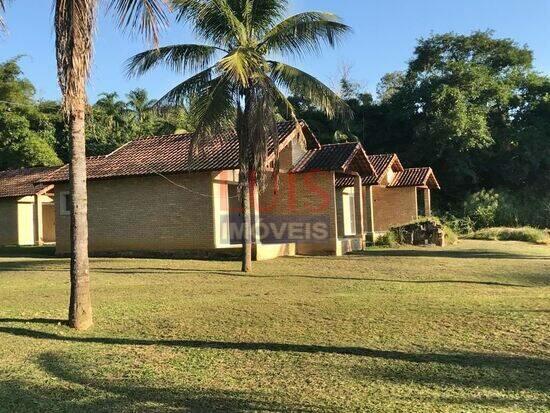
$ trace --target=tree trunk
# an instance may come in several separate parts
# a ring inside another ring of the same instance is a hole
[[[243,219],[242,259],[242,272],[250,272],[252,269],[252,257],[251,226],[251,211],[249,177],[241,170],[239,176],[241,191],[241,211]]]
[[[92,311],[90,291],[90,282],[88,248],[87,192],[86,181],[85,127],[85,103],[79,104],[70,115],[71,147],[70,178],[71,202],[71,267],[70,271],[71,285],[69,313],[69,326],[84,331],[92,325]]]

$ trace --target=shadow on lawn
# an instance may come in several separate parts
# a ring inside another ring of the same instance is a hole
[[[194,340],[157,340],[126,338],[67,336],[24,328],[4,326],[0,328],[0,333],[37,339],[67,342],[132,346],[160,346],[201,349],[252,351],[290,352],[316,354],[345,355],[422,364],[427,367],[418,368],[400,364],[392,365],[388,370],[362,371],[359,367],[355,374],[360,376],[371,375],[375,378],[381,377],[396,381],[414,381],[422,383],[457,384],[464,386],[476,386],[515,389],[527,389],[547,392],[550,391],[550,360],[540,358],[468,352],[454,353],[415,353],[399,351],[371,349],[361,347],[262,342],[241,342]],[[440,368],[446,364],[447,368]]]
[[[15,246],[4,246],[0,248],[0,257],[21,257],[34,258],[55,257],[55,246],[31,246],[27,247]]]
[[[48,386],[31,385],[28,381],[8,381],[0,382],[0,401],[3,409],[10,411],[40,412],[45,411],[111,412],[118,411],[163,412],[185,411],[202,412],[237,412],[250,411],[273,412],[284,411],[303,412],[318,411],[312,407],[280,403],[268,400],[268,396],[258,393],[205,388],[190,388],[172,384],[166,387],[154,386],[126,377],[122,380],[118,378],[103,377],[97,373],[97,365],[87,365],[80,360],[73,360],[56,353],[49,352],[39,355],[38,360],[39,367],[56,380],[48,380]]]
[[[506,287],[532,287],[533,285],[492,281],[484,281],[452,279],[419,280],[417,279],[395,279],[359,277],[345,277],[299,274],[279,274],[273,275],[253,274],[255,275],[245,274],[238,270],[225,270],[190,268],[143,267],[127,268],[105,267],[94,267],[92,263],[91,272],[92,274],[96,273],[118,275],[132,275],[136,276],[147,275],[169,274],[176,275],[199,274],[225,276],[240,278],[252,278],[258,280],[263,278],[267,279],[282,278],[298,278],[320,280],[349,281],[381,282],[394,283],[429,284],[467,284]],[[0,272],[36,272],[40,271],[57,272],[61,272],[68,271],[68,262],[60,262],[53,260],[38,260],[34,261],[12,262],[0,262]],[[537,284],[547,285],[549,281],[547,277],[543,277]]]
[[[472,249],[457,250],[439,249],[431,249],[427,248],[409,249],[368,249],[364,251],[352,252],[346,255],[348,257],[415,257],[424,258],[428,257],[443,258],[478,259],[512,259],[535,260],[550,260],[550,255],[543,255],[521,254],[502,252],[492,250]]]

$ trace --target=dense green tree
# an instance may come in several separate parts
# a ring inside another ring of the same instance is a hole
[[[14,168],[32,166],[47,166],[56,165],[61,163],[54,150],[55,138],[54,128],[48,117],[40,112],[33,99],[35,90],[31,82],[23,77],[16,58],[0,64],[0,169]]]
[[[343,133],[348,137],[358,137],[370,153],[397,152],[406,165],[428,165],[433,166],[444,188],[436,198],[440,209],[464,213],[464,199],[487,188],[501,192],[499,212],[508,204],[514,207],[495,215],[501,222],[549,225],[550,185],[550,79],[534,71],[532,67],[533,53],[508,39],[495,39],[491,32],[476,32],[470,35],[444,34],[421,38],[406,71],[389,73],[382,78],[378,87],[376,101],[348,86],[355,83],[348,78],[343,78],[346,100],[354,112],[354,119],[346,125],[330,121],[320,110],[305,99],[288,98],[295,103],[299,116],[305,118],[323,142],[335,141]],[[533,206],[531,211],[521,207],[522,203]]]

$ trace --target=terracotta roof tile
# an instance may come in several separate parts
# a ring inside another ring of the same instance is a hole
[[[47,185],[43,184],[33,185],[38,181],[47,176],[47,175],[58,168],[56,167],[40,167],[36,168],[25,168],[0,171],[0,198],[13,197],[20,197],[34,195],[47,187]]]
[[[196,155],[189,159],[192,133],[139,138],[124,145],[108,155],[101,157],[87,158],[87,169],[88,179],[97,179],[115,177],[149,175],[157,173],[195,172],[234,169],[238,169],[239,147],[236,133],[228,131],[218,135],[211,141],[201,147]],[[46,177],[43,182],[62,182],[68,180],[68,164]],[[283,122],[278,124],[279,141],[284,141],[295,129],[295,122]],[[274,145],[270,138],[269,151],[273,153]]]
[[[360,173],[365,176],[372,176],[376,180],[374,169],[370,163],[360,143],[342,143],[340,144],[332,144],[324,145],[317,149],[310,150],[302,157],[291,171],[293,173],[298,173],[312,171],[338,171],[345,172],[349,169]]]
[[[397,172],[393,181],[388,187],[399,187],[422,186],[427,186],[436,189],[440,189],[439,183],[438,183],[432,170],[430,167],[423,167],[421,168],[407,168],[400,172]]]
[[[335,179],[335,184],[337,188],[350,187],[354,186],[355,182],[353,176],[340,176]],[[362,185],[365,186],[376,185],[378,182],[377,177],[373,175],[369,175],[371,176],[366,176],[362,177]]]
[[[389,166],[394,162],[397,162],[399,169],[402,170],[403,169],[396,153],[391,153],[389,154],[380,154],[368,155],[369,160],[373,166],[376,172],[377,176],[379,176],[386,171]]]

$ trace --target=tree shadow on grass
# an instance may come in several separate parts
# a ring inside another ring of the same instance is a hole
[[[69,271],[69,263],[67,260],[53,259],[39,259],[41,260],[23,261],[12,261],[0,262],[0,274],[3,272],[38,272],[43,271],[52,272]]]
[[[394,380],[410,381],[415,380],[420,382],[445,384],[445,382],[471,386],[488,386],[513,390],[525,389],[550,392],[550,360],[541,358],[472,352],[448,353],[416,353],[400,351],[371,349],[362,347],[263,342],[242,342],[195,340],[154,340],[129,338],[66,336],[19,327],[0,327],[0,333],[37,339],[67,342],[113,345],[162,346],[184,348],[226,350],[288,352],[315,354],[342,355],[415,363],[430,366],[426,368],[403,368],[403,371],[393,368],[386,371],[377,371],[373,376]],[[472,372],[471,376],[464,376],[463,372]],[[361,375],[361,369],[356,374]]]
[[[533,260],[550,260],[550,255],[521,254],[479,249],[466,249],[458,250],[436,249],[421,248],[413,249],[368,249],[364,251],[351,252],[345,257],[396,257],[449,258],[472,259],[510,259]]]
[[[382,282],[395,283],[432,284],[469,284],[491,286],[514,287],[531,287],[531,285],[499,282],[495,281],[483,281],[452,279],[420,280],[410,279],[392,279],[361,277],[310,275],[302,274],[277,274],[273,275],[255,274],[245,274],[238,270],[226,270],[222,271],[213,269],[188,269],[176,268],[154,267],[119,268],[97,267],[92,269],[92,273],[119,274],[130,275],[153,274],[166,274],[181,275],[197,273],[198,274],[205,273],[208,275],[213,275],[230,276],[239,278],[266,279],[271,279],[298,278],[319,280],[348,281]]]
[[[74,360],[57,353],[49,352],[39,355],[37,362],[39,367],[52,378],[43,385],[32,384],[28,381],[0,381],[0,401],[2,408],[8,411],[41,412],[49,411],[86,412],[168,412],[181,411],[204,412],[244,412],[248,411],[267,412],[289,411],[294,412],[308,412],[316,410],[311,407],[272,401],[265,395],[260,393],[195,387],[185,387],[175,384],[169,386],[153,385],[142,380],[114,378],[98,374],[96,365],[89,365],[79,360]]]
[[[546,359],[521,357],[507,357],[466,353],[462,355],[471,359],[472,363],[441,363],[436,359],[433,363],[415,366],[404,363],[380,364],[373,366],[359,366],[352,368],[351,373],[354,378],[362,381],[383,380],[401,385],[414,385],[422,387],[437,395],[432,398],[425,396],[420,397],[441,403],[455,404],[460,405],[466,412],[468,404],[493,408],[520,407],[531,410],[535,407],[547,406],[550,401],[548,394],[550,390],[550,361]],[[500,396],[494,395],[494,391],[501,392]]]
[[[55,246],[30,246],[26,247],[18,246],[0,246],[0,257],[23,257],[32,258],[55,257]]]

